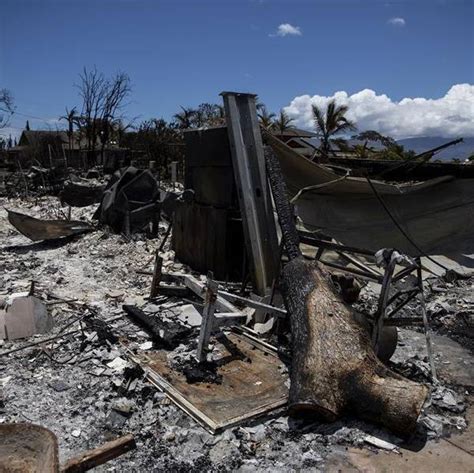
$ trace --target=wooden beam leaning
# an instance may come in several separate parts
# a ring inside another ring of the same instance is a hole
[[[255,291],[259,296],[264,296],[270,293],[273,281],[276,276],[279,253],[275,221],[267,180],[263,147],[256,109],[256,95],[232,92],[221,92],[224,102],[234,173],[243,223],[244,235],[248,254],[252,265]]]

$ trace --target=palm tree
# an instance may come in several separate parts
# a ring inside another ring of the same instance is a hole
[[[275,114],[267,111],[266,107],[264,105],[259,107],[258,117],[260,126],[265,129],[269,130],[273,128],[274,126],[274,122]]]
[[[294,127],[290,124],[294,121],[294,119],[289,117],[283,109],[281,109],[278,117],[274,122],[274,129],[281,135],[287,130],[292,128]]]
[[[77,123],[78,119],[76,107],[74,107],[69,111],[67,107],[66,108],[66,115],[60,117],[60,120],[65,119],[68,123],[68,129],[67,133],[69,142],[69,152],[71,152],[73,139],[74,129],[74,124]]]
[[[195,117],[196,111],[190,108],[186,108],[181,106],[182,112],[177,113],[173,117],[175,120],[179,129],[186,129],[191,127],[192,126],[194,117]]]
[[[343,133],[356,130],[355,124],[344,116],[348,110],[348,106],[344,105],[337,105],[334,99],[328,103],[326,110],[324,110],[315,105],[312,106],[313,117],[316,131],[319,136],[321,142],[320,147],[320,152],[323,159],[327,160],[330,152],[332,152],[331,145],[337,142],[338,146],[342,144],[344,140],[341,138],[335,139],[334,136]]]

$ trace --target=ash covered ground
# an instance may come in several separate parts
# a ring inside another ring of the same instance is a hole
[[[49,306],[56,325],[51,333],[24,340],[0,342],[0,388],[3,393],[0,409],[0,422],[32,422],[51,429],[58,437],[61,461],[123,434],[132,432],[137,442],[137,449],[100,467],[96,471],[289,471],[298,470],[325,471],[327,456],[353,445],[376,450],[367,440],[367,434],[389,441],[403,449],[403,442],[382,429],[348,417],[332,424],[289,420],[283,412],[213,435],[198,425],[145,379],[139,368],[128,360],[126,350],[148,350],[151,345],[147,334],[125,317],[121,304],[137,305],[149,314],[173,320],[190,301],[161,297],[152,303],[147,301],[151,280],[151,276],[140,274],[137,270],[152,270],[154,255],[161,239],[149,240],[136,234],[131,240],[101,230],[62,242],[33,243],[19,233],[8,223],[5,210],[0,210],[0,299],[29,289],[31,280],[35,280],[36,293],[44,298],[58,297],[77,300],[76,304],[57,304]],[[427,304],[433,327],[436,359],[441,381],[435,384],[431,380],[423,332],[414,330],[400,329],[399,345],[391,363],[392,368],[411,379],[431,384],[432,392],[421,417],[418,431],[410,444],[420,444],[459,433],[467,427],[465,413],[472,399],[474,315],[473,279],[450,282],[433,278],[426,285]],[[61,210],[56,199],[46,197],[32,200],[0,200],[0,206],[43,218],[57,218]],[[358,304],[361,310],[371,310],[376,303],[376,293],[366,287]],[[11,353],[4,353],[69,330],[73,333],[60,339]],[[172,251],[166,251],[163,270],[188,271],[180,264],[174,262]],[[72,218],[90,220],[95,208],[73,209]],[[417,302],[404,308],[404,317],[419,313]]]

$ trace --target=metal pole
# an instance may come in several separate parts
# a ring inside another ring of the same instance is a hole
[[[256,110],[255,95],[232,92],[222,92],[223,97],[235,180],[237,189],[247,250],[253,274],[253,280],[257,294],[263,296],[270,294],[277,269],[278,261],[278,243],[273,208],[268,186],[264,153],[260,129]]]
[[[206,361],[209,342],[213,326],[214,312],[215,312],[218,286],[217,282],[214,281],[212,272],[208,272],[207,278],[205,300],[205,304],[202,315],[202,320],[200,329],[199,338],[196,356],[196,359],[200,362]]]

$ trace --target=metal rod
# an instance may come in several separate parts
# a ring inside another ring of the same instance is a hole
[[[198,362],[206,361],[209,342],[213,324],[213,320],[216,304],[218,285],[213,279],[212,271],[208,273],[206,286],[205,303],[204,309],[202,315],[202,319],[199,336],[196,358]]]
[[[307,232],[299,231],[300,242],[313,246],[322,247],[328,249],[338,250],[358,254],[369,256],[375,256],[375,252],[370,250],[347,246],[341,244],[319,239],[315,237],[311,234]]]
[[[423,321],[422,317],[396,317],[398,318],[389,319],[385,321],[385,325],[388,326],[407,326],[422,325]]]
[[[412,293],[413,291],[418,292],[418,289],[411,288],[409,289],[401,290],[399,291],[393,296],[388,300],[387,305],[389,305],[391,304],[397,299],[401,296],[403,295]],[[393,283],[393,279],[392,277],[392,281]]]
[[[407,268],[401,270],[393,276],[392,280],[394,281],[392,282],[396,282],[402,279],[417,269],[417,266],[411,266]]]
[[[414,290],[407,298],[394,309],[387,315],[387,318],[390,318],[394,316],[400,310],[410,301],[416,296],[419,291],[418,290]],[[387,307],[389,304],[388,302]]]
[[[383,279],[383,276],[379,275],[381,276],[376,277],[372,274],[367,272],[352,268],[350,268],[334,263],[321,260],[320,261],[321,263],[327,266],[352,274],[367,278],[367,279],[378,282],[378,283],[382,283]]]
[[[241,302],[246,304],[247,306],[258,309],[264,309],[276,316],[281,317],[285,317],[287,314],[286,310],[279,308],[260,302],[256,301],[240,296],[238,296],[228,292],[219,290],[217,294],[221,296],[225,299],[231,302]]]
[[[381,292],[379,297],[379,301],[378,308],[372,334],[372,342],[375,352],[377,352],[380,337],[383,327],[385,316],[386,308],[390,290],[391,282],[396,262],[393,258],[388,265],[386,269],[382,284]]]
[[[337,254],[338,254],[343,258],[358,268],[368,272],[372,274],[376,277],[382,277],[383,275],[377,271],[369,267],[360,261],[353,257],[341,251],[337,250],[336,249]]]

